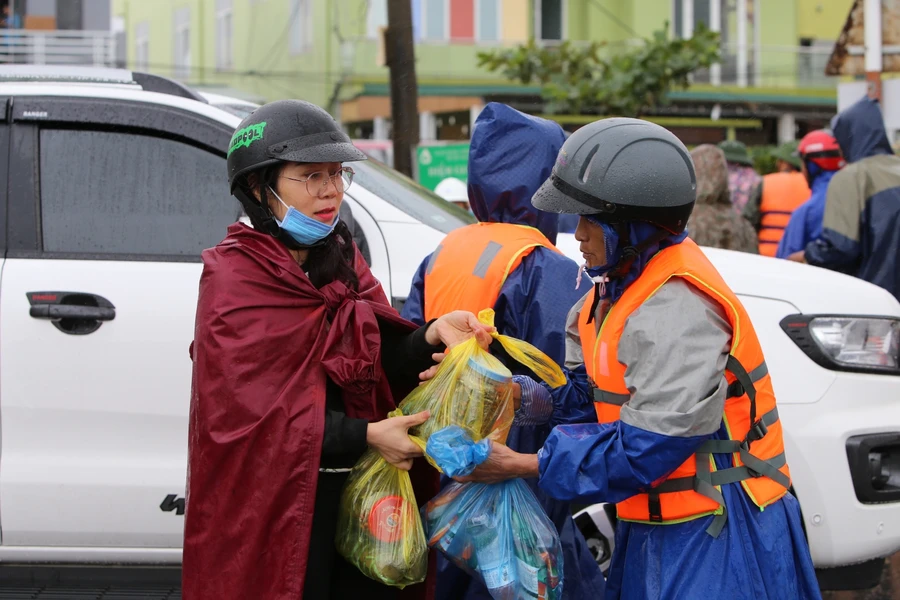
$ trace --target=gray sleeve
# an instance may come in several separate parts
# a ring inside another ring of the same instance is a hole
[[[731,345],[732,329],[721,307],[691,285],[678,278],[672,278],[627,319],[618,348],[618,359],[626,367],[625,380],[632,397],[621,409],[621,422],[649,431],[675,437],[686,437],[708,435],[718,431],[722,421],[727,388],[724,372]]]
[[[579,325],[579,316],[588,294],[585,294],[570,310],[567,317],[566,326],[566,339],[565,346],[566,350],[565,365],[566,368],[572,370],[579,366],[584,365],[584,358],[580,340]]]

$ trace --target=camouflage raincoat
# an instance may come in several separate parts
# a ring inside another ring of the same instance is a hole
[[[758,244],[757,235],[750,223],[735,211],[731,201],[729,189],[729,174],[724,152],[715,146],[705,144],[697,147],[691,153],[695,166],[697,181],[697,198],[695,207],[687,225],[688,234],[699,245],[754,253],[758,253]]]

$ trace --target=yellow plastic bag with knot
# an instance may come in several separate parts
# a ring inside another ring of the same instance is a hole
[[[456,346],[449,351],[432,379],[409,394],[399,405],[404,414],[411,415],[427,409],[432,414],[425,423],[411,430],[412,434],[425,441],[435,432],[452,425],[465,428],[475,442],[487,437],[499,442],[505,442],[514,414],[511,372],[495,357],[479,346],[474,337]],[[558,365],[542,351],[527,342],[493,332],[492,337],[498,341],[510,357],[520,363],[554,388],[565,384],[565,377]],[[477,315],[483,324],[494,326],[494,311],[486,308]]]
[[[390,464],[375,451],[369,449],[353,468],[343,491],[340,504],[336,540],[337,551],[349,562],[370,578],[388,585],[400,588],[425,581],[427,571],[428,548],[409,473]],[[400,409],[390,412],[389,417],[403,416]]]

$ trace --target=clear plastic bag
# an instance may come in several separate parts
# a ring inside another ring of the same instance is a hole
[[[555,527],[526,483],[518,478],[497,484],[452,483],[423,508],[423,518],[429,546],[437,548],[462,569],[482,580],[494,600],[514,600],[529,599],[556,600],[562,598],[562,583],[563,561],[560,541]]]
[[[388,463],[376,451],[369,449],[353,468],[342,495],[337,528],[336,545],[340,554],[369,578],[400,588],[424,581],[427,573],[427,545],[409,473]],[[400,410],[390,413],[392,417],[401,415]]]

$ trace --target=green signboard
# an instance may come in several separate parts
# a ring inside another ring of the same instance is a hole
[[[417,170],[419,184],[433,191],[441,181],[449,177],[454,177],[467,182],[467,167],[469,148],[469,143],[453,143],[455,144],[422,146],[417,147]]]

